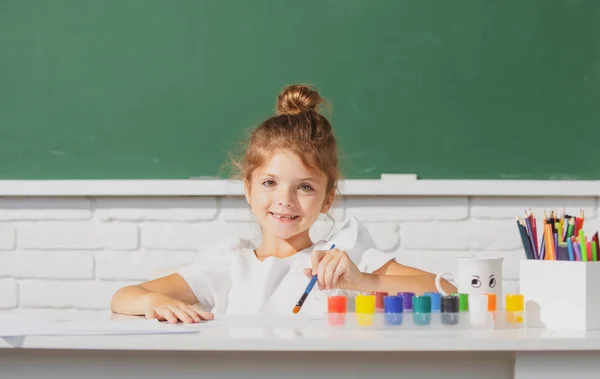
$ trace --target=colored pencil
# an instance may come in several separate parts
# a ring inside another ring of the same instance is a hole
[[[579,244],[575,241],[575,237],[572,237],[573,245],[574,250],[575,254],[576,261],[582,261],[581,251],[580,248]]]
[[[533,236],[533,245],[535,248],[537,256],[537,259],[540,259],[541,250],[538,247],[537,226],[537,221],[533,213],[530,208],[529,213],[529,217],[528,217],[531,224],[531,228]]]
[[[571,261],[575,261],[575,257],[574,253],[572,240],[570,238],[568,239],[567,240],[567,244],[569,260]]]
[[[559,220],[558,236],[562,241],[563,233],[564,224],[565,214],[565,210],[563,206],[561,218]]]
[[[600,232],[596,231],[593,235],[587,236],[583,229],[585,217],[584,210],[581,208],[578,216],[566,213],[564,206],[558,212],[554,210],[544,210],[542,224],[543,228],[538,238],[537,231],[537,223],[531,208],[525,209],[525,217],[521,218],[518,214],[516,220],[523,248],[527,259],[575,261],[591,262],[600,260]]]
[[[593,235],[592,240],[595,244],[597,250],[600,249],[600,244],[598,232],[597,232]]]
[[[534,232],[532,228],[530,218],[525,216],[524,223],[525,221],[526,231],[530,244],[531,248],[532,246],[533,259],[537,259],[538,254],[537,249],[537,248],[534,236]]]
[[[517,214],[517,224],[521,238],[521,239],[526,256],[527,259],[534,259],[534,255],[530,240],[528,235],[527,234],[525,223],[521,220],[519,216]]]
[[[578,242],[580,249],[581,253],[582,261],[588,261],[587,248],[586,243],[585,234],[583,230],[579,230],[578,236],[579,236]]]
[[[553,250],[554,250],[554,245],[553,238],[551,221],[547,220],[545,225],[544,226],[545,228],[544,233],[545,231],[544,237],[545,241],[546,251],[545,259],[548,260],[554,260],[557,258],[556,257]]]
[[[573,236],[574,232],[575,225],[576,219],[577,218],[573,217],[569,219],[568,226],[567,236],[566,237],[567,239]]]

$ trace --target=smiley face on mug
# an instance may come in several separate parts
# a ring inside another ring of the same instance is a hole
[[[455,281],[459,293],[472,294],[477,294],[494,293],[501,298],[502,292],[502,271],[503,257],[463,257],[458,259],[457,271],[455,275],[448,271],[442,271],[436,275],[435,283],[438,291],[444,295],[446,295],[441,287],[440,281],[445,274]]]
[[[489,289],[491,289],[495,287],[497,282],[494,273],[487,278],[481,278],[481,277],[477,275],[473,275],[471,281],[471,286],[472,288],[476,288],[478,289],[482,287],[482,284],[488,288]]]

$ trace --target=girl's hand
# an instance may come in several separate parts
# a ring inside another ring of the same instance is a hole
[[[197,310],[192,306],[183,302],[163,294],[155,292],[148,294],[148,304],[145,313],[145,317],[149,319],[157,319],[161,321],[167,321],[170,323],[176,323],[180,321],[184,323],[194,323],[199,322],[202,320],[211,320],[215,317],[209,312]]]
[[[362,279],[364,274],[358,268],[350,259],[345,251],[341,251],[336,248],[331,250],[323,250],[313,251],[311,257],[312,269],[305,269],[303,273],[309,277],[317,275],[318,288],[321,290],[340,289],[347,289],[351,290],[357,287]]]

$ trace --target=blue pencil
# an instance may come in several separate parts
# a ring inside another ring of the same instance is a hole
[[[295,314],[299,312],[309,294],[312,290],[314,286],[317,281],[317,275],[313,275],[303,294],[296,305],[293,309],[293,313]],[[331,250],[335,248],[335,244],[332,244],[331,248],[329,249]]]
[[[567,237],[567,241],[568,255],[570,261],[575,261],[574,253],[573,248],[573,244],[571,239]]]

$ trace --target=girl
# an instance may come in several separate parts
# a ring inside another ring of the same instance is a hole
[[[190,323],[213,319],[213,313],[232,314],[290,314],[312,276],[316,274],[319,291],[312,290],[300,312],[321,314],[325,311],[327,298],[332,290],[371,292],[377,291],[393,293],[404,291],[419,293],[436,290],[433,274],[399,264],[387,254],[377,250],[366,228],[355,219],[350,220],[327,240],[313,243],[308,232],[321,213],[327,213],[332,206],[339,178],[336,142],[329,121],[316,110],[323,100],[315,89],[302,85],[290,85],[279,94],[276,105],[277,115],[268,119],[252,132],[241,161],[236,163],[244,183],[245,197],[262,231],[262,237],[257,247],[241,239],[235,244],[224,244],[199,255],[197,261],[168,276],[120,289],[114,294],[111,305],[112,312],[176,322]],[[444,289],[449,293],[456,292],[456,288],[447,282],[442,282]]]

